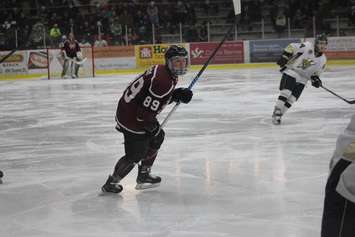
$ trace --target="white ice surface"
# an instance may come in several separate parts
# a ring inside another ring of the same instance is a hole
[[[134,189],[137,170],[133,170],[123,181],[124,191],[118,195],[102,195],[99,190],[118,159],[123,155],[122,135],[114,130],[114,117],[117,101],[127,84],[133,79],[134,75],[103,78],[70,80],[34,80],[0,81],[0,169],[5,172],[4,184],[0,185],[0,237],[7,237],[149,237],[310,237],[319,236],[325,184],[328,172],[328,164],[335,145],[336,137],[348,122],[355,108],[325,91],[308,86],[301,98],[284,117],[281,126],[271,125],[271,115],[277,95],[280,75],[276,69],[264,69],[213,71],[207,69],[194,87],[194,97],[190,104],[180,106],[166,126],[166,138],[152,171],[163,178],[161,186],[155,189],[140,191]],[[333,69],[324,74],[324,85],[347,98],[355,95],[354,68],[346,67]],[[196,72],[187,75],[179,84],[186,87]],[[169,105],[159,119],[163,119],[171,108]]]

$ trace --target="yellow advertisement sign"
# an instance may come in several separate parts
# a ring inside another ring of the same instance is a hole
[[[171,44],[157,44],[153,45],[139,45],[135,46],[135,51],[136,63],[137,67],[141,67],[146,68],[153,65],[160,64],[165,64],[164,54],[170,45]],[[179,44],[180,46],[185,47],[185,48],[189,53],[188,45],[189,44]]]

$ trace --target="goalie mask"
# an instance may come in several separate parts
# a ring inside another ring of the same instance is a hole
[[[328,42],[327,36],[323,33],[324,34],[320,34],[316,36],[315,41],[315,51],[320,53],[324,53],[322,52],[326,51]]]
[[[188,53],[185,48],[175,45],[171,45],[167,50],[165,54],[165,59],[166,65],[172,74],[176,76],[182,75],[186,74],[188,65]]]

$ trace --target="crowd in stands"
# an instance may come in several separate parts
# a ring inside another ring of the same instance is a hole
[[[184,41],[188,42],[197,41],[207,41],[207,23],[215,24],[213,16],[223,15],[225,25],[234,21],[234,14],[231,0],[127,0],[121,1],[105,0],[0,0],[0,50],[5,50],[17,48],[32,48],[57,47],[69,32],[74,32],[77,40],[83,45],[93,45],[102,47],[108,45],[124,45],[152,43],[154,34],[154,43],[161,43],[161,34],[180,34],[180,23],[183,27]],[[317,28],[327,32],[327,26],[322,19],[334,17],[338,14],[348,17],[350,22],[355,23],[355,0],[345,0],[341,1],[331,0],[242,0],[242,11],[240,25],[243,31],[253,31],[255,23],[263,19],[269,19],[278,37],[282,37],[282,33],[287,29],[289,18],[292,28],[304,28],[308,35],[313,24],[312,19],[314,15],[317,19]],[[204,17],[200,22],[197,16],[196,11]]]

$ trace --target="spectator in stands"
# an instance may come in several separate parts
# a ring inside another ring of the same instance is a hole
[[[188,12],[185,5],[184,5],[182,1],[179,0],[175,6],[175,15],[176,13],[175,21],[176,19],[175,24],[179,25],[177,24],[180,24],[178,23],[185,24],[185,22],[187,15]]]
[[[89,40],[90,39],[90,35],[83,35],[81,41],[79,42],[79,46],[82,47],[91,47],[91,44]]]
[[[50,15],[49,21],[48,19],[48,24],[51,25],[58,24],[60,21],[60,17],[56,14],[58,13],[54,12]]]
[[[134,27],[133,26],[133,15],[128,13],[127,9],[124,9],[124,10],[121,16],[120,17],[122,25],[125,27],[126,24],[128,28]]]
[[[123,37],[123,29],[122,25],[119,20],[119,17],[117,16],[114,18],[109,19],[110,23],[109,27],[110,31],[110,35],[112,38],[112,44],[115,45],[119,45],[124,44],[122,37]]]
[[[36,23],[32,26],[32,30],[31,34],[30,39],[32,46],[39,48],[45,47],[44,36],[46,33],[44,24],[42,19],[38,19]]]
[[[48,9],[43,5],[42,5],[39,10],[38,15],[40,18],[44,19],[48,19]]]
[[[50,37],[51,46],[54,48],[58,47],[59,43],[61,39],[62,34],[58,26],[58,24],[54,24],[52,28],[51,27],[49,35]]]
[[[202,7],[204,11],[205,15],[209,15],[209,12],[211,5],[209,0],[204,0],[202,4]]]
[[[31,32],[31,28],[29,24],[25,24],[24,26],[19,29],[18,34],[18,43],[19,47],[24,48],[25,48],[29,47],[30,43],[29,38]]]
[[[142,13],[142,11],[138,10],[135,19],[137,19],[135,26],[135,29],[137,29],[137,35],[139,39],[140,40],[148,41],[148,39],[151,35],[150,33],[148,36],[147,27],[147,26],[149,22],[148,17],[147,15]],[[139,41],[135,41],[137,42]]]
[[[200,28],[199,37],[202,42],[204,42],[208,41],[208,23],[211,24],[210,22],[204,21],[201,26]]]
[[[138,35],[135,32],[132,28],[128,28],[128,32],[126,38],[127,41],[126,44],[131,45],[133,45],[137,43],[139,39]]]
[[[83,24],[79,26],[79,30],[78,34],[80,38],[85,37],[86,37],[87,41],[91,44],[92,44],[92,35],[95,35],[96,33],[96,26],[94,24],[90,24],[88,20],[85,20]]]
[[[106,40],[102,38],[101,34],[99,34],[97,39],[94,44],[94,47],[107,47],[108,45],[107,41]]]
[[[147,9],[147,13],[151,24],[155,26],[155,27],[159,27],[159,16],[158,7],[156,6],[154,1],[151,1],[148,6]]]
[[[295,28],[304,28],[305,23],[304,19],[305,20],[303,15],[302,14],[300,9],[297,9],[292,20],[292,26]]]
[[[161,24],[166,31],[171,34],[175,33],[174,32],[174,28],[172,24],[172,17],[173,17],[171,13],[170,8],[167,7],[169,6],[164,6],[164,8],[161,14]]]
[[[279,38],[281,38],[282,34],[286,28],[287,26],[287,18],[285,14],[283,9],[279,9],[278,13],[274,21],[275,23],[275,29],[277,33]]]
[[[198,42],[200,41],[199,34],[197,28],[197,26],[195,25],[189,25],[188,24],[187,29],[184,36],[186,42]]]

